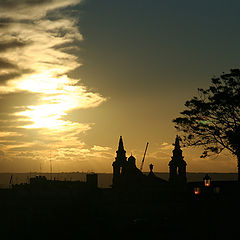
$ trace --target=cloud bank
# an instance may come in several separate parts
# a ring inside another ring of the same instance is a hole
[[[94,148],[89,150],[84,148],[85,144],[80,139],[81,134],[91,129],[92,123],[83,123],[67,120],[68,113],[73,110],[96,107],[106,100],[100,94],[92,92],[82,85],[79,79],[73,79],[68,76],[69,72],[80,66],[77,55],[78,49],[75,43],[82,40],[82,36],[79,31],[77,17],[71,10],[72,6],[79,4],[80,0],[9,0],[0,0],[0,95],[1,107],[0,120],[1,124],[0,131],[0,150],[7,160],[23,162],[22,159],[49,161],[49,151],[54,152],[55,160],[66,159],[78,159],[77,152],[82,155],[96,152]],[[70,9],[68,12],[63,13],[62,9]]]

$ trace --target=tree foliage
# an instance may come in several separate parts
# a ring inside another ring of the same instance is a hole
[[[187,101],[185,104],[186,109],[180,113],[182,116],[173,120],[177,129],[183,132],[183,141],[185,146],[203,146],[204,150],[201,157],[205,157],[213,153],[220,153],[223,149],[227,149],[232,153],[240,157],[240,69],[233,69],[227,74],[223,74],[219,77],[212,78],[211,84],[208,89],[198,89],[198,95]]]

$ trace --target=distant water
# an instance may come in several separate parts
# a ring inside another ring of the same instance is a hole
[[[70,180],[74,181],[78,180],[82,181],[86,181],[86,173],[80,172],[54,173],[53,172],[52,177],[50,173],[40,173],[34,172],[36,173],[0,173],[0,188],[8,188],[11,175],[13,176],[12,179],[12,183],[15,184],[26,183],[30,177],[33,177],[37,175],[43,175],[47,177],[49,179],[66,180]],[[221,181],[219,180],[226,181],[237,180],[237,173],[208,173],[210,176],[212,180],[217,181]],[[98,173],[98,182],[99,187],[103,188],[110,187],[110,186],[112,182],[112,174],[108,173]],[[207,173],[187,173],[187,178],[188,182],[195,181],[201,181],[206,174]],[[165,180],[168,180],[169,174],[167,173],[155,173],[157,176]],[[149,173],[144,173],[147,174]]]

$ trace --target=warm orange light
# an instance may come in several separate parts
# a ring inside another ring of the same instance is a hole
[[[210,185],[210,180],[204,180],[204,183],[205,187],[209,187]]]
[[[209,187],[211,182],[211,179],[207,173],[203,179],[204,183],[204,185],[205,187]]]
[[[200,188],[199,187],[195,187],[194,189],[194,193],[195,195],[199,195],[200,193]]]

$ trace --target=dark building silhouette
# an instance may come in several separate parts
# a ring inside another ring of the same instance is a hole
[[[98,175],[95,173],[90,173],[86,175],[86,183],[89,187],[93,188],[97,188],[98,186]]]
[[[131,155],[127,160],[126,153],[124,149],[122,137],[121,135],[119,141],[118,149],[116,152],[117,155],[112,165],[113,167],[113,181],[112,186],[114,187],[118,186],[131,187],[135,187],[141,183],[144,175],[143,174],[136,166],[136,161],[135,157]]]
[[[150,171],[148,175],[150,178],[150,176],[155,177],[155,174],[153,172],[153,164],[150,164],[149,167]]]
[[[136,165],[136,161],[135,157],[131,155],[128,159],[124,168],[121,175],[120,182],[121,180],[120,184],[124,187],[130,189],[136,189],[142,186],[143,183],[145,179],[145,175],[143,174],[141,170],[138,169]]]
[[[120,182],[121,174],[124,173],[126,166],[127,162],[126,151],[124,149],[123,143],[122,136],[120,136],[118,150],[116,152],[117,156],[116,156],[115,160],[112,165],[113,167],[113,187],[119,184]]]
[[[126,152],[124,149],[122,137],[121,135],[120,137],[118,149],[116,152],[117,155],[112,165],[113,167],[113,180],[112,187],[123,187],[126,189],[137,189],[147,187],[147,188],[151,187],[162,186],[163,184],[167,184],[168,182],[156,176],[153,172],[153,166],[154,165],[150,164],[150,171],[148,175],[144,175],[141,170],[137,168],[136,164],[136,160],[134,156],[131,155],[128,159],[126,156]]]
[[[172,159],[169,163],[169,182],[175,184],[185,184],[187,180],[186,177],[186,162],[183,160],[182,151],[180,147],[180,140],[179,136],[176,136],[175,145],[174,143],[175,149],[174,147]]]
[[[72,181],[68,181],[65,179],[64,181],[60,180],[56,180],[54,177],[54,180],[49,180],[44,176],[38,176],[32,177],[29,179],[29,183],[14,184],[12,185],[12,189],[29,189],[41,191],[50,190],[50,189],[53,191],[66,189],[77,190],[81,190],[88,189],[92,190],[94,189],[98,189],[98,174],[94,173],[90,173],[86,174],[86,181],[78,181],[80,180]]]
[[[150,164],[149,167],[150,171],[146,177],[146,184],[144,184],[151,188],[155,187],[160,188],[158,187],[165,189],[169,186],[168,182],[165,180],[156,176],[153,171],[153,164]]]

